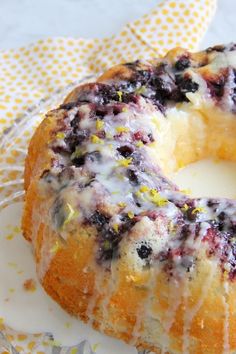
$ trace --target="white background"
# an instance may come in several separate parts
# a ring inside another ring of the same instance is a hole
[[[147,12],[155,6],[161,0],[0,0],[0,50],[18,47],[42,38],[50,36],[93,37],[100,37],[107,36],[118,31],[126,22],[136,19]],[[231,41],[236,41],[236,0],[218,0],[218,8],[216,16],[208,32],[201,45],[202,48],[210,45],[222,43],[227,43]]]

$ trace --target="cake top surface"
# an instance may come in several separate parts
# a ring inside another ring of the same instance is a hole
[[[192,54],[182,49],[174,49],[164,58],[147,62],[138,61],[118,66],[105,73],[96,83],[84,85],[75,90],[57,110],[49,112],[48,117],[55,116],[57,127],[52,133],[52,138],[49,144],[52,155],[51,169],[43,172],[40,180],[42,193],[46,193],[50,197],[51,205],[50,218],[54,228],[63,239],[81,227],[90,225],[96,232],[96,246],[95,255],[97,263],[108,268],[119,258],[132,256],[136,265],[142,268],[149,268],[157,264],[165,270],[168,277],[180,277],[184,274],[191,274],[198,261],[199,253],[204,249],[209,259],[216,260],[220,266],[223,274],[233,281],[236,274],[236,241],[235,237],[236,217],[236,201],[226,199],[192,198],[181,191],[168,179],[163,171],[166,161],[173,156],[164,157],[166,148],[166,136],[176,137],[173,128],[177,126],[176,120],[187,121],[191,115],[203,121],[204,112],[216,111],[218,117],[227,116],[230,121],[235,119],[236,85],[236,48],[234,44],[226,46],[217,46],[200,53]]]

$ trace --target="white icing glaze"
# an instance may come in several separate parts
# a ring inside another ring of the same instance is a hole
[[[111,273],[110,277],[108,281],[108,285],[105,290],[104,297],[102,300],[102,302],[100,305],[102,309],[103,316],[102,321],[100,325],[100,329],[103,333],[106,328],[106,324],[109,319],[109,315],[108,306],[111,300],[113,294],[117,288],[118,284],[119,283],[117,278],[118,276],[115,268],[115,264],[112,264],[111,267]]]
[[[229,306],[228,301],[229,289],[229,285],[227,281],[224,281],[223,286],[224,288],[223,303],[225,311],[224,317],[224,335],[223,350],[223,354],[229,354],[230,352],[229,333]]]
[[[103,293],[105,277],[105,269],[102,269],[102,267],[99,273],[95,278],[93,293],[88,304],[87,310],[86,311],[86,315],[88,318],[88,323],[92,325],[95,317],[95,313],[97,302],[99,298],[100,294],[102,294]],[[94,270],[96,266],[94,263]]]
[[[217,72],[221,69],[226,68],[229,66],[236,68],[236,62],[235,51],[231,51],[229,52],[221,53],[217,53],[215,56],[215,57],[211,63],[210,62],[211,70]]]
[[[140,307],[136,314],[136,318],[134,326],[132,332],[132,338],[130,342],[131,345],[137,345],[138,340],[141,336],[142,332],[142,327],[144,316],[144,314],[143,307]]]
[[[182,282],[175,280],[170,284],[170,288],[168,294],[168,303],[169,303],[167,311],[162,323],[164,330],[162,340],[162,349],[161,354],[165,354],[170,346],[171,339],[170,334],[170,330],[173,324],[175,319],[175,315],[178,308],[181,303],[182,299],[182,289],[183,285]]]
[[[190,327],[191,329],[191,324],[195,316],[203,304],[204,301],[206,297],[211,286],[212,281],[214,277],[217,265],[216,262],[214,265],[210,267],[210,270],[208,275],[206,278],[201,290],[201,292],[199,295],[199,299],[197,303],[192,307],[190,309],[189,305],[186,309],[184,316],[184,349],[186,353],[187,354],[189,349],[188,347],[189,343],[189,338],[188,340],[189,333]],[[187,290],[185,300],[187,303],[188,292]],[[204,323],[201,325],[204,326]]]

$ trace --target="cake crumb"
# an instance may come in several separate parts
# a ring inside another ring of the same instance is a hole
[[[65,327],[69,329],[70,327],[71,329],[72,324],[70,322],[66,322],[65,325]]]
[[[35,280],[31,279],[27,279],[24,283],[23,286],[25,291],[32,292],[34,292],[36,289],[36,284]]]
[[[8,240],[12,240],[13,239],[15,235],[14,236],[11,232],[10,234],[6,235],[6,239]]]

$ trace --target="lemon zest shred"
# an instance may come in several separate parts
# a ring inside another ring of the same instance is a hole
[[[73,152],[71,156],[71,160],[75,159],[76,158],[80,158],[78,157],[82,156],[82,152],[80,148],[78,147],[77,146],[74,152]]]
[[[113,227],[114,231],[118,233],[119,229],[119,225],[118,224],[114,224]]]
[[[123,92],[121,91],[117,91],[118,99],[119,97],[119,102],[123,102],[122,101]]]
[[[118,126],[117,128],[116,126],[116,131],[119,133],[126,133],[130,131],[131,130],[127,127],[122,126]]]
[[[104,126],[104,122],[102,120],[98,119],[97,121],[96,119],[96,128],[97,130],[101,130]]]
[[[144,145],[142,141],[138,141],[135,145],[137,146],[135,147],[142,147]]]
[[[127,204],[124,202],[120,202],[119,201],[118,206],[123,208],[126,207]]]
[[[160,196],[159,192],[154,189],[151,189],[150,192],[150,201],[154,203],[156,205],[160,207],[161,207],[167,204],[168,200],[167,199]]]
[[[128,167],[131,163],[132,162],[132,158],[124,158],[126,159],[122,159],[118,161],[119,166],[124,167]]]
[[[102,139],[101,139],[95,135],[91,135],[91,139],[92,143],[97,144],[103,144],[104,143]]]
[[[150,189],[148,186],[144,185],[142,185],[139,190],[141,193],[148,192]]]
[[[129,210],[128,214],[127,214],[130,219],[133,219],[134,217],[134,213],[130,211]]]
[[[56,134],[56,138],[59,139],[64,139],[65,137],[65,133],[61,132],[59,132]]]
[[[151,188],[150,193],[152,196],[156,196],[158,193],[156,189],[152,189]]]
[[[78,211],[75,211],[73,207],[72,208],[71,204],[67,203],[66,202],[67,214],[66,218],[62,226],[63,229],[65,225],[66,226],[69,222],[70,224],[70,221],[78,215]]]
[[[183,207],[181,208],[183,211],[187,211],[189,208],[189,206],[185,203]]]
[[[198,212],[205,212],[205,209],[202,207],[198,207],[194,209],[193,209],[192,213],[194,214]]]

